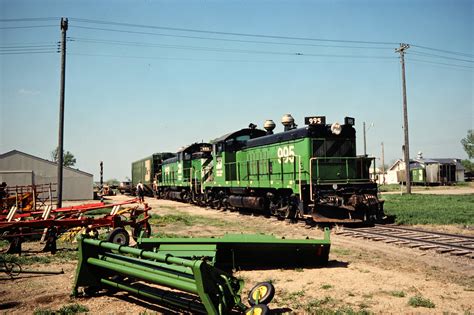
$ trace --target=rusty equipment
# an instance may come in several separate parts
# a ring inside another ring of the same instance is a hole
[[[136,240],[142,232],[147,236],[152,231],[148,222],[149,217],[148,212],[149,208],[147,204],[139,205],[137,199],[132,199],[124,202],[107,205],[100,203],[55,209],[47,208],[42,211],[35,211],[27,213],[16,213],[12,211],[7,215],[0,216],[0,229],[1,237],[7,239],[10,243],[10,247],[7,253],[21,253],[21,244],[24,238],[33,236],[43,235],[43,240],[47,243],[42,251],[56,252],[56,241],[58,236],[73,228],[81,227],[86,229],[87,233],[98,233],[97,228],[108,227],[113,229],[109,236],[110,240],[124,245],[129,243],[129,234],[125,229],[126,225],[132,227],[132,235]],[[110,213],[100,216],[95,216],[91,214],[94,210],[111,209]],[[130,205],[127,208],[121,209],[123,205]]]
[[[83,288],[85,293],[89,295],[106,288],[125,291],[143,298],[149,299],[169,307],[196,313],[219,314],[228,314],[233,310],[243,312],[248,308],[242,303],[240,295],[244,283],[231,275],[214,267],[206,261],[199,259],[187,259],[176,257],[170,254],[160,253],[133,248],[109,242],[85,238],[81,238],[79,244],[79,260],[72,295],[79,296],[79,288]],[[253,301],[258,306],[263,309],[269,309],[264,304],[270,302],[275,290],[271,284],[266,283],[265,287],[271,288],[260,295],[265,290],[260,290],[261,284],[252,290],[257,299]]]
[[[64,274],[63,270],[59,271],[43,270],[24,270],[19,263],[13,261],[9,261],[2,258],[0,258],[0,272],[4,272],[5,273],[13,279],[21,274],[38,274],[51,275]]]
[[[52,183],[48,184],[31,185],[17,186],[2,186],[0,196],[0,214],[8,212],[12,207],[15,207],[22,212],[35,211],[45,208],[47,205],[52,206],[54,197],[53,194],[56,190],[56,184]]]

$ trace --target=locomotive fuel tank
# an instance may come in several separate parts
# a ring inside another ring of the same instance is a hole
[[[262,197],[249,197],[234,195],[232,195],[227,198],[227,203],[234,207],[239,208],[246,208],[250,209],[263,210],[265,209],[265,205],[264,198]]]

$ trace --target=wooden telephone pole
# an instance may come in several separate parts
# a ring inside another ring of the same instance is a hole
[[[395,52],[400,53],[400,58],[402,70],[402,78],[403,100],[403,115],[404,127],[403,125],[404,133],[404,148],[403,152],[404,154],[405,170],[406,192],[407,194],[411,194],[411,180],[409,164],[410,164],[409,159],[409,142],[408,125],[407,102],[406,90],[405,67],[404,56],[405,52],[410,46],[406,44],[401,43],[399,48],[395,49]]]
[[[68,27],[68,18],[61,18],[60,28],[62,37],[61,38],[61,67],[60,90],[60,100],[59,123],[58,148],[58,157],[57,161],[58,165],[57,172],[57,208],[62,208],[62,197],[63,175],[63,145],[64,123],[64,107],[65,85],[65,78],[66,56],[66,34]]]

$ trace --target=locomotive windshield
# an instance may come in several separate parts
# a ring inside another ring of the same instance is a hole
[[[355,146],[355,139],[314,139],[313,142],[313,157],[355,157],[356,153]]]

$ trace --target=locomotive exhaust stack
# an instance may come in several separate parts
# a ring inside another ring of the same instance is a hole
[[[273,120],[266,120],[264,124],[264,129],[266,130],[267,134],[268,135],[274,134],[273,133],[273,129],[274,130],[276,126]]]
[[[284,127],[284,131],[288,131],[297,128],[297,124],[295,124],[294,119],[291,114],[286,114],[282,117],[281,122]]]

